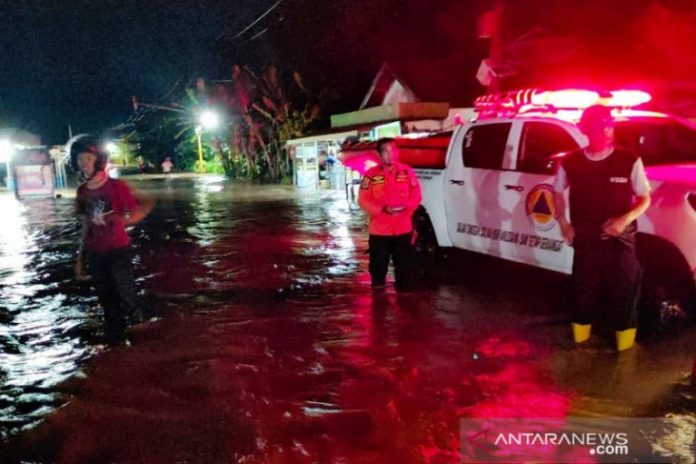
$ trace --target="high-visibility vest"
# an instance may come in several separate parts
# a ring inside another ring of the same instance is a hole
[[[358,203],[369,214],[369,233],[373,235],[389,236],[406,234],[412,231],[412,218],[413,214],[420,204],[422,199],[420,184],[412,168],[395,161],[390,167],[379,165],[367,171],[362,179]],[[383,208],[388,207],[405,207],[402,211],[392,214],[386,213]]]

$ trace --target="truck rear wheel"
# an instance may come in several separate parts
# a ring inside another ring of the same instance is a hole
[[[414,214],[413,223],[414,221],[414,231],[416,235],[414,245],[419,266],[426,278],[431,277],[438,263],[442,258],[441,248],[439,247],[432,223],[426,211],[421,206]]]
[[[637,244],[637,250],[643,273],[641,292],[641,299],[639,305],[639,331],[642,337],[646,337],[678,328],[689,320],[693,321],[696,310],[696,285],[689,266],[686,260],[678,249],[668,241],[648,234],[639,234]]]

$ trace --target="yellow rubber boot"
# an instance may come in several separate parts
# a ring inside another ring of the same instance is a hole
[[[590,338],[591,332],[591,324],[582,324],[572,323],[572,327],[573,335],[575,343],[581,343],[586,341]]]
[[[620,331],[616,331],[616,335],[617,351],[624,351],[629,349],[634,346],[636,334],[636,329],[632,328]]]

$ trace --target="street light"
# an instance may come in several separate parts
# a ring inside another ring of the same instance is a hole
[[[218,114],[210,110],[204,110],[199,117],[199,124],[195,128],[195,133],[197,138],[198,158],[199,171],[204,173],[204,165],[202,143],[202,135],[203,129],[210,130],[217,128],[220,122],[220,119]]]
[[[210,110],[205,110],[201,115],[199,119],[200,124],[202,125],[204,129],[212,130],[218,127],[220,123],[220,119],[218,114]]]
[[[104,149],[108,154],[107,166],[111,165],[111,159],[116,157],[117,151],[117,145],[113,141],[109,141],[104,144]],[[118,177],[118,173],[117,169],[113,169],[112,167],[109,167],[108,172],[111,177]],[[125,167],[125,162],[124,165]]]
[[[198,121],[194,127],[197,140],[198,158],[198,164],[200,172],[204,171],[203,153],[201,136],[204,129],[209,130],[215,129],[220,123],[220,116],[212,110],[205,110],[198,114]],[[134,95],[132,99],[134,109],[137,113],[139,107],[144,107],[180,113],[189,114],[189,111],[184,109],[159,105],[148,104],[138,101]]]

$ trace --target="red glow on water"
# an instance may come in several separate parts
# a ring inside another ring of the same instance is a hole
[[[567,393],[555,390],[535,364],[529,360],[540,353],[540,348],[520,339],[508,339],[504,336],[493,336],[479,343],[475,352],[484,360],[496,360],[500,365],[499,369],[479,373],[474,376],[475,383],[480,390],[489,393],[467,410],[469,417],[492,418],[549,417],[566,417],[570,408],[570,400]]]
[[[491,337],[478,345],[477,352],[490,357],[500,357],[523,356],[528,355],[531,349],[528,343],[518,340],[508,341],[504,341],[497,337]]]
[[[470,417],[485,418],[511,418],[566,417],[571,406],[567,394],[551,390],[538,371],[528,365],[512,364],[499,371],[491,374],[483,374],[476,376],[476,383],[487,391],[494,394],[483,399],[470,408],[468,412]]]

